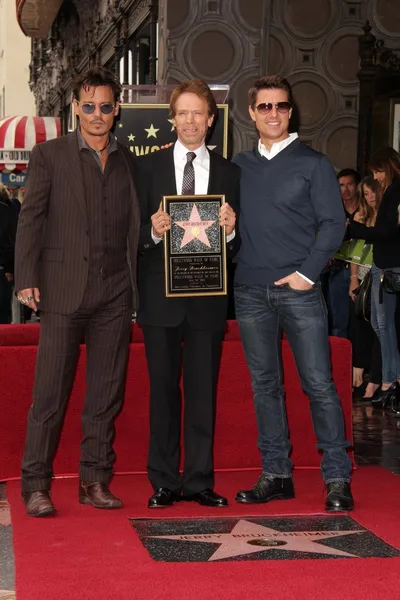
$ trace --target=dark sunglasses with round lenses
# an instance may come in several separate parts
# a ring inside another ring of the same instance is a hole
[[[288,113],[291,108],[291,103],[287,101],[280,101],[282,102],[268,103],[261,103],[256,106],[257,111],[261,114],[263,115],[267,114],[272,111],[273,107],[275,107],[278,112],[283,113]]]
[[[82,103],[81,106],[83,113],[88,114],[92,114],[94,113],[96,108],[96,104],[92,103]],[[112,113],[115,105],[111,103],[103,103],[100,106],[101,113],[107,115]]]

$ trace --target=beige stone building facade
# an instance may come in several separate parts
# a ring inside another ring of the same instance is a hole
[[[17,22],[15,2],[8,0],[0,0],[0,119],[6,116],[18,115],[35,116],[36,110],[34,96],[30,89],[29,82],[30,76],[29,65],[31,58],[31,39],[24,35]]]
[[[20,0],[20,25],[34,38],[31,67],[31,82],[39,115],[60,116],[66,131],[70,109],[72,76],[89,66],[99,64],[114,70],[126,86],[133,84],[173,84],[187,77],[201,77],[211,84],[228,84],[230,88],[230,152],[234,153],[254,146],[256,133],[248,115],[247,89],[260,74],[280,73],[288,78],[293,87],[296,104],[296,127],[302,139],[312,147],[327,154],[337,168],[359,166],[362,171],[371,148],[372,108],[376,98],[375,80],[388,73],[400,74],[400,19],[399,0],[62,0]],[[37,26],[48,18],[47,36],[39,38]],[[395,94],[394,81],[386,87]]]

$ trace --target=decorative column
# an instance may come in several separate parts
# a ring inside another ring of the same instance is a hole
[[[149,83],[154,85],[157,81],[157,34],[158,12],[159,8],[158,4],[158,0],[152,0],[150,7],[150,46],[149,69]]]
[[[122,45],[123,67],[123,79],[122,83],[125,85],[129,85],[129,33],[128,29],[129,23],[128,16],[124,11],[123,15],[122,34]]]
[[[114,68],[116,77],[120,80],[120,64],[122,47],[121,38],[121,23],[115,17],[115,24],[116,38],[114,47],[115,53],[115,64]]]
[[[359,97],[358,139],[357,152],[357,169],[362,176],[365,174],[371,153],[373,104],[375,93],[375,80],[377,68],[375,62],[375,54],[376,38],[371,32],[371,26],[368,20],[363,28],[364,34],[359,37],[359,45],[360,69],[357,75],[360,82]]]

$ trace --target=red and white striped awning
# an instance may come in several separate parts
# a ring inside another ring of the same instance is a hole
[[[26,169],[33,147],[37,144],[60,136],[61,130],[60,119],[56,117],[39,117],[13,116],[11,117],[6,117],[0,120],[0,170],[14,171],[15,169],[20,171]]]

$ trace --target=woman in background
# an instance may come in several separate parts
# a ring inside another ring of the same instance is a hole
[[[362,239],[373,244],[371,315],[372,325],[380,341],[382,360],[382,384],[381,393],[373,399],[375,405],[398,407],[399,401],[400,361],[395,325],[396,294],[389,294],[381,288],[382,270],[400,268],[400,236],[399,217],[400,195],[400,155],[392,148],[388,147],[382,149],[372,156],[368,166],[372,173],[375,180],[380,184],[383,194],[378,210],[374,227],[368,227],[361,223],[351,220],[348,226],[348,234],[350,238]]]
[[[354,302],[350,308],[349,338],[352,343],[353,355],[353,387],[355,397],[361,396],[365,399],[370,399],[374,397],[381,385],[382,371],[381,353],[379,340],[370,323],[356,314]],[[359,208],[354,217],[354,221],[361,223],[369,227],[374,227],[381,195],[380,185],[371,175],[363,178],[357,188],[358,204]],[[349,294],[353,301],[355,297],[354,291],[360,285],[371,269],[371,265],[364,265],[350,264],[351,274]],[[367,385],[364,376],[364,370],[368,370],[368,383]]]

